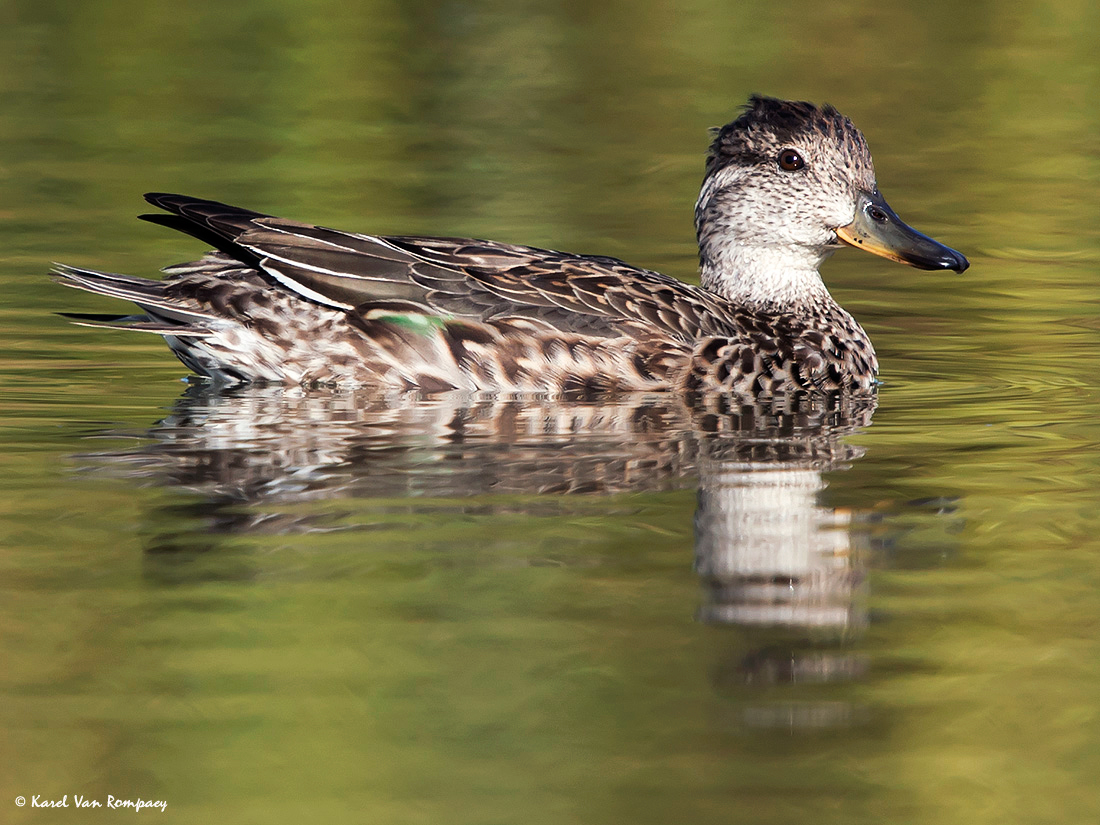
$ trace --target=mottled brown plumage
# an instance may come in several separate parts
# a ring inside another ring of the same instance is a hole
[[[224,382],[330,383],[438,390],[456,389],[585,394],[646,390],[725,391],[757,396],[795,391],[871,390],[878,368],[871,343],[858,323],[832,300],[816,269],[842,240],[923,268],[965,269],[965,258],[904,226],[878,196],[866,142],[855,127],[832,108],[754,97],[743,115],[716,133],[696,211],[703,281],[702,288],[607,257],[579,255],[471,239],[359,235],[282,219],[206,200],[162,193],[145,196],[168,213],[144,218],[189,233],[217,249],[196,262],[168,268],[159,282],[60,265],[56,276],[65,285],[135,302],[145,314],[121,318],[79,317],[81,322],[155,332],[197,373]]]

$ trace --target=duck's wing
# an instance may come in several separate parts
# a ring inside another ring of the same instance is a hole
[[[368,312],[374,307],[406,306],[415,311],[486,322],[519,319],[560,331],[605,337],[657,335],[688,342],[702,335],[733,335],[728,309],[712,294],[659,273],[636,268],[614,258],[578,255],[474,239],[360,235],[282,219],[212,201],[154,192],[145,198],[170,213],[141,216],[147,220],[191,234],[309,300],[340,309]]]

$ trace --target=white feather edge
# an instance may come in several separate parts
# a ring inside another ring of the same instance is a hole
[[[346,311],[352,309],[353,305],[335,301],[305,286],[288,275],[275,268],[270,261],[274,259],[298,267],[327,274],[341,275],[343,273],[335,273],[316,267],[312,267],[270,255],[260,259],[259,265],[262,269],[279,283],[296,293],[308,299],[329,307]]]

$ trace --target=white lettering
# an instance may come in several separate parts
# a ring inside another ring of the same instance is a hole
[[[137,812],[146,809],[159,809],[162,813],[166,811],[168,803],[164,800],[139,799],[135,800],[122,798],[107,794],[106,806],[109,809],[130,808]],[[45,799],[37,793],[30,798],[30,808],[69,808],[68,793],[57,799]],[[101,808],[105,805],[97,799],[86,797],[80,794],[73,794],[73,806],[77,808]],[[24,802],[24,797],[17,797],[17,805],[22,806]]]
[[[31,807],[54,808],[65,807],[69,807],[66,794],[59,800],[42,800],[40,795],[33,795],[31,801]]]
[[[108,794],[107,803],[107,807],[112,809],[123,808],[132,808],[136,811],[140,811],[144,808],[159,808],[162,813],[167,809],[167,802],[162,800],[153,801],[151,800],[132,800],[117,798],[112,795]]]

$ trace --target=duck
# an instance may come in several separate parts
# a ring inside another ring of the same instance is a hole
[[[847,245],[923,270],[965,271],[966,257],[903,223],[880,194],[867,141],[851,121],[831,106],[753,95],[736,118],[713,132],[694,213],[701,284],[693,284],[607,256],[579,254],[466,238],[358,234],[290,220],[206,199],[153,192],[145,200],[164,211],[140,218],[190,235],[213,248],[197,261],[168,267],[159,281],[58,264],[53,278],[65,286],[135,303],[142,312],[129,315],[67,314],[77,324],[158,333],[188,369],[215,384],[330,385],[439,392],[456,390],[560,395],[629,392],[731,393],[755,398],[800,393],[871,393],[879,382],[874,346],[860,324],[834,300],[820,276],[820,265],[838,249]]]

